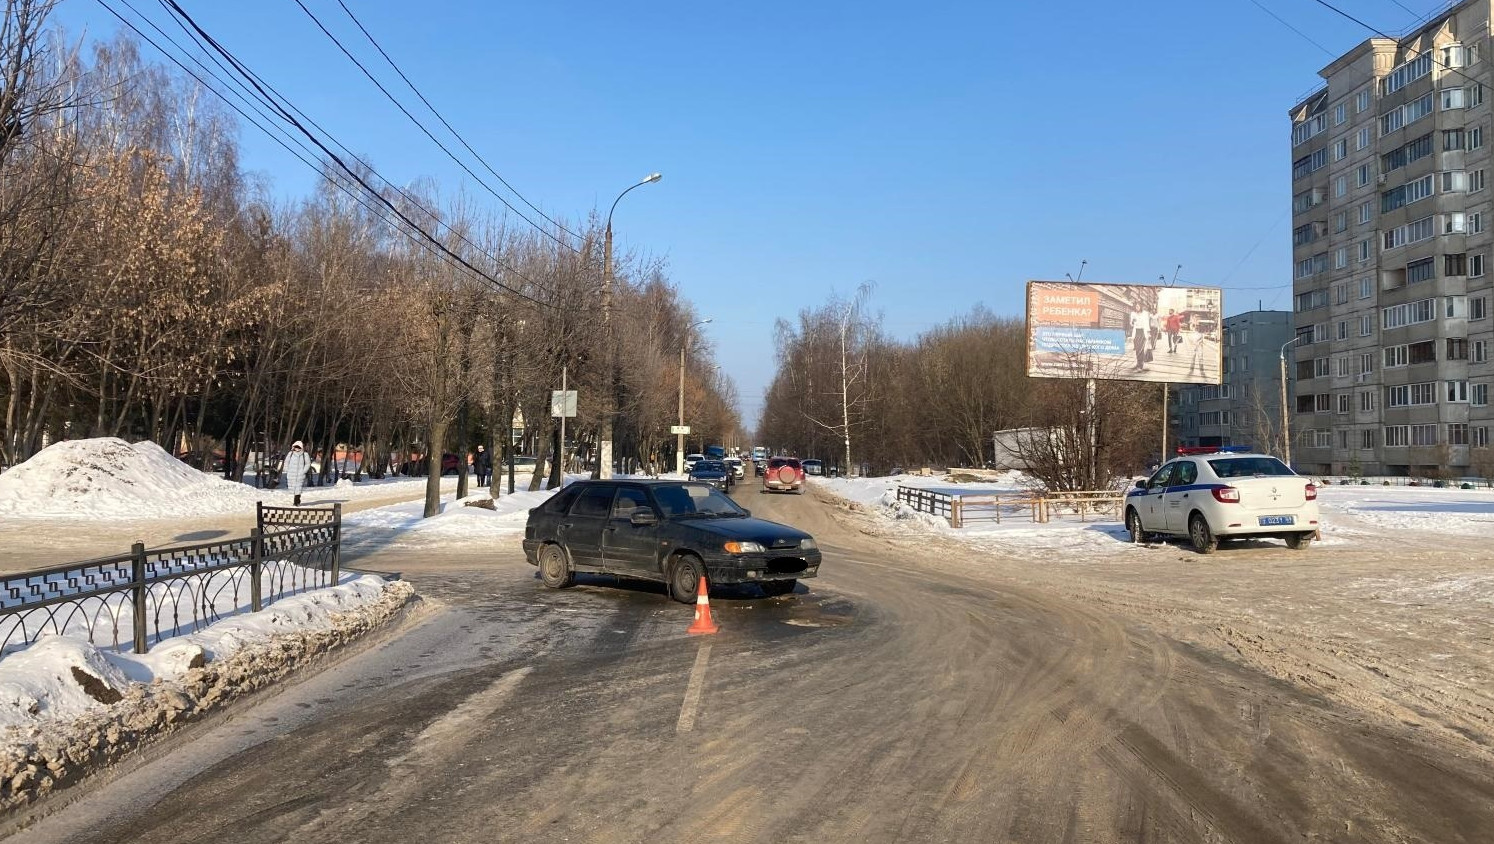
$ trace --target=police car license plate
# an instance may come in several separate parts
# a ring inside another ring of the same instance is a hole
[[[1295,524],[1295,517],[1290,515],[1277,515],[1275,516],[1263,516],[1259,517],[1259,526],[1265,526],[1291,525]]]

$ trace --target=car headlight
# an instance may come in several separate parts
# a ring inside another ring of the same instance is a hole
[[[752,553],[763,553],[765,550],[763,546],[756,542],[748,542],[733,541],[725,543],[724,547],[727,552],[735,554]]]
[[[817,546],[813,538],[807,537],[800,541],[800,548],[807,550],[817,549]]]

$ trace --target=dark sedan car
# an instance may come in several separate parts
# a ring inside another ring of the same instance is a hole
[[[733,482],[733,474],[729,466],[722,460],[708,458],[697,461],[688,473],[688,480],[709,483],[729,493]]]
[[[554,589],[571,586],[576,572],[598,572],[665,583],[674,599],[693,603],[703,574],[711,585],[754,583],[768,596],[789,594],[799,579],[816,576],[822,558],[812,536],[790,527],[754,517],[715,487],[701,482],[620,480],[575,482],[529,513],[523,545],[528,562],[539,567],[543,582]]]

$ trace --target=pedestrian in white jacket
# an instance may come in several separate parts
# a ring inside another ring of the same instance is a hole
[[[288,489],[294,495],[294,505],[299,506],[306,481],[306,477],[310,467],[310,456],[305,452],[302,441],[295,441],[285,458],[283,465],[283,473],[286,477]]]

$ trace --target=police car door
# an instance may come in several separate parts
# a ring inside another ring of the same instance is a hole
[[[1135,505],[1145,531],[1162,531],[1165,527],[1165,518],[1162,501],[1173,476],[1174,464],[1168,463],[1159,469],[1147,482],[1146,489],[1138,496]]]
[[[1196,488],[1198,473],[1196,462],[1189,460],[1181,460],[1174,464],[1174,473],[1163,499],[1165,510],[1165,527],[1168,532],[1181,533],[1187,530],[1187,519],[1199,495],[1208,496],[1210,492]]]

